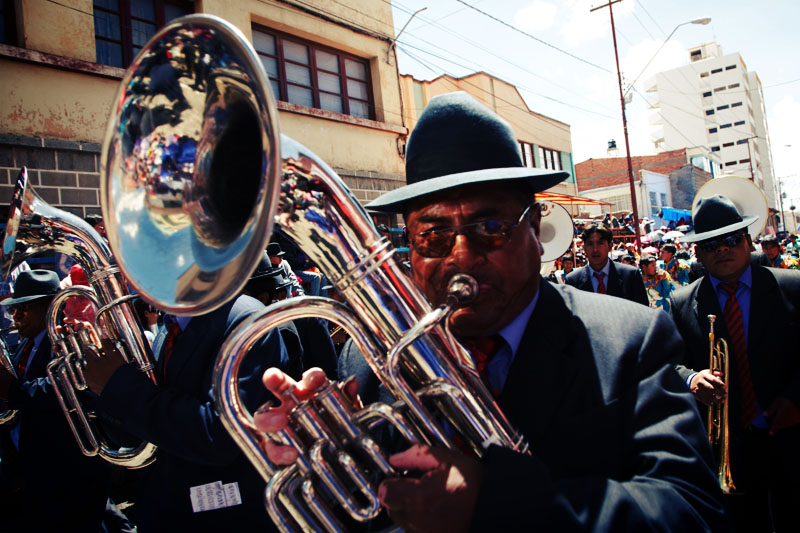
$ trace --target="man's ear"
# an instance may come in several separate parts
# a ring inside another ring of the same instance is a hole
[[[529,217],[530,223],[535,235],[537,244],[539,249],[540,256],[544,254],[544,248],[541,242],[540,237],[541,209],[541,204],[535,203],[530,212]]]
[[[530,223],[538,240],[540,235],[541,211],[541,206],[538,202],[533,205],[530,211],[529,216]]]

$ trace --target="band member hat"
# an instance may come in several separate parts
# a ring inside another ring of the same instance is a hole
[[[724,235],[749,226],[758,220],[759,216],[742,216],[733,202],[723,195],[715,195],[707,198],[701,198],[698,202],[692,215],[694,228],[680,239],[684,242],[697,242]]]
[[[267,254],[271,257],[279,257],[285,255],[285,252],[281,248],[280,243],[276,242],[272,242],[268,244],[267,250]]]
[[[370,210],[392,213],[402,212],[407,202],[429,194],[473,183],[491,183],[501,181],[522,181],[529,185],[531,194],[545,190],[569,177],[568,172],[531,168],[523,165],[519,144],[510,125],[465,92],[456,92],[433,97],[420,117],[410,136],[406,150],[406,185],[385,194],[365,206]]]
[[[277,271],[283,272],[280,267],[273,267],[269,259],[269,255],[265,252],[263,256],[260,260],[256,268],[251,275],[249,279],[251,281],[263,278],[269,276],[271,276]]]
[[[2,301],[1,304],[5,306],[12,306],[37,299],[54,297],[59,292],[60,286],[60,281],[57,274],[52,271],[41,269],[23,271],[18,275],[13,287],[13,297]]]

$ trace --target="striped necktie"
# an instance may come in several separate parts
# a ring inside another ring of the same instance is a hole
[[[601,294],[606,294],[606,287],[604,283],[605,272],[595,272],[593,277],[597,278],[598,282],[596,293]]]
[[[478,337],[467,337],[462,339],[462,343],[467,347],[472,355],[475,362],[476,368],[484,383],[496,399],[500,396],[500,391],[494,388],[489,381],[489,364],[491,360],[498,352],[505,342],[501,335],[494,334],[490,336]]]
[[[730,338],[730,346],[739,383],[739,400],[741,408],[741,420],[743,427],[748,427],[758,415],[757,403],[751,376],[746,343],[744,325],[741,311],[736,294],[739,285],[739,281],[731,283],[723,283],[719,285],[727,294],[727,300],[723,311],[723,315]]]

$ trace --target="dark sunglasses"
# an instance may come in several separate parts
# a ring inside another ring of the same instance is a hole
[[[706,252],[712,252],[721,246],[734,247],[738,246],[744,237],[744,232],[736,232],[734,233],[730,233],[714,239],[710,239],[697,242],[697,246]]]
[[[25,302],[14,305],[8,307],[9,314],[20,313],[26,313],[35,306],[34,300],[29,302]]]
[[[454,244],[457,234],[465,235],[471,243],[486,252],[501,248],[510,240],[513,232],[525,218],[531,209],[537,204],[533,203],[526,207],[516,222],[500,219],[489,219],[453,227],[433,228],[410,236],[410,246],[419,254],[424,257],[435,258],[440,258],[448,256]]]

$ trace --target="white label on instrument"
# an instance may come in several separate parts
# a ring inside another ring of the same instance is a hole
[[[242,503],[237,481],[223,485],[220,480],[216,482],[190,488],[190,495],[193,511],[195,513],[207,511],[239,505]]]

